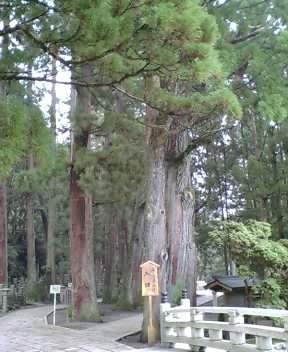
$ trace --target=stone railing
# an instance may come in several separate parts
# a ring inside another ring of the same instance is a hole
[[[271,309],[241,308],[219,307],[190,307],[190,300],[182,297],[181,306],[171,308],[164,295],[161,305],[161,343],[171,345],[184,344],[194,351],[202,351],[206,347],[214,348],[226,351],[234,352],[265,351],[273,351],[273,343],[278,344],[281,342],[288,347],[288,311],[283,310]],[[244,323],[244,317],[255,317],[252,320],[279,318],[282,321],[283,327],[275,327],[256,324]],[[217,320],[219,314],[224,318],[222,322]],[[223,337],[223,332],[225,332],[225,340]]]
[[[9,288],[5,288],[1,287],[0,290],[0,311],[4,313],[6,313],[8,310],[8,296]]]
[[[26,285],[24,279],[17,280],[15,279],[13,283],[9,287],[5,286],[2,284],[0,284],[0,312],[4,313],[11,309],[15,309],[20,307],[21,306],[25,305],[25,289]]]

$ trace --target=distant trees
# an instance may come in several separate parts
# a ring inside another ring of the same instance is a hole
[[[229,248],[231,258],[237,266],[238,273],[245,277],[256,278],[260,279],[259,284],[256,290],[259,296],[260,300],[259,304],[287,308],[287,287],[286,283],[287,277],[287,263],[288,245],[287,240],[272,240],[271,227],[268,223],[254,221],[251,220],[245,223],[239,223],[231,221],[223,222],[219,228],[212,231],[209,236],[209,241],[211,246],[218,249]]]
[[[286,16],[282,14],[287,5],[282,2],[259,2],[250,1],[239,7],[237,1],[225,1],[220,7],[213,1],[208,4],[208,10],[215,15],[222,34],[219,43],[220,55],[224,62],[227,80],[241,103],[243,114],[241,121],[231,121],[228,116],[217,121],[215,137],[207,140],[204,147],[196,149],[192,157],[197,169],[193,176],[196,192],[196,225],[198,233],[198,242],[201,249],[201,268],[210,266],[209,270],[213,270],[213,252],[211,257],[206,245],[207,234],[218,221],[255,219],[271,223],[273,239],[285,238],[287,223],[285,215],[286,203],[286,175],[285,136],[287,112],[287,105],[283,98],[287,95],[285,54],[287,42],[286,38],[287,34],[282,25],[287,22]],[[231,273],[229,261],[229,248],[224,249],[225,273]]]

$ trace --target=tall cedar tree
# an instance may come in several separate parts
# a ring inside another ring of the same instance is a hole
[[[146,120],[147,128],[146,140],[147,154],[147,186],[144,216],[144,236],[145,248],[144,259],[153,259],[161,263],[160,282],[165,290],[168,271],[168,259],[175,266],[169,276],[174,280],[178,272],[187,277],[183,263],[176,262],[174,258],[181,257],[181,251],[185,250],[186,258],[191,258],[192,212],[191,208],[193,199],[189,179],[185,175],[186,185],[181,181],[175,189],[175,196],[178,200],[178,214],[174,221],[180,221],[180,227],[189,229],[185,232],[184,247],[179,246],[180,240],[169,239],[166,243],[166,231],[164,227],[169,212],[173,212],[173,207],[167,208],[164,194],[168,189],[166,178],[168,167],[166,151],[167,134],[193,127],[197,123],[226,110],[239,115],[239,109],[234,97],[222,84],[219,64],[214,47],[217,36],[215,21],[196,0],[176,1],[121,1],[55,1],[55,8],[49,4],[35,2],[28,10],[20,0],[14,5],[22,16],[18,18],[17,25],[6,28],[2,34],[14,34],[17,30],[17,38],[29,42],[42,57],[47,59],[52,58],[73,71],[72,83],[77,86],[77,113],[73,122],[73,134],[70,199],[70,220],[71,268],[73,279],[73,305],[75,318],[80,318],[91,312],[97,313],[96,300],[94,287],[93,268],[89,266],[90,261],[89,238],[85,224],[89,208],[85,204],[85,193],[79,183],[83,171],[74,165],[80,150],[87,149],[89,137],[89,126],[84,122],[91,119],[91,92],[88,88],[117,85],[129,78],[139,76],[143,77],[149,90],[145,89],[144,100],[147,106]],[[1,78],[7,80],[22,79],[52,81],[51,72],[42,73],[45,68],[41,67],[41,72],[32,77],[19,67],[18,72],[1,71]],[[172,166],[169,178],[171,188],[175,180],[175,174],[188,170],[189,163],[184,161],[185,167]],[[186,154],[185,142],[182,148],[168,151],[174,160],[183,161]],[[181,82],[188,86],[184,97],[179,95],[178,87]],[[180,145],[187,136],[184,131],[179,139]],[[172,235],[175,224],[171,224],[169,230]],[[30,24],[37,20],[36,27]],[[56,25],[55,31],[48,30]],[[185,200],[180,202],[181,193]],[[89,72],[85,69],[89,62]],[[177,236],[182,235],[181,229]],[[173,259],[168,254],[173,253]]]

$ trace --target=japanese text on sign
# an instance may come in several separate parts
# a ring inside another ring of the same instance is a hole
[[[159,266],[157,263],[151,261],[147,261],[140,266],[142,270],[142,296],[158,296],[159,294],[158,274],[158,270]]]

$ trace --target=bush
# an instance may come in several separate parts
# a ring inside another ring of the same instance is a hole
[[[38,281],[40,282],[35,283],[31,288],[27,290],[27,299],[33,302],[44,303],[50,302],[49,301],[49,291],[46,282],[42,281]]]
[[[177,306],[181,304],[182,290],[184,289],[184,285],[183,284],[178,282],[175,287],[173,291],[172,300],[172,305],[176,305]]]

